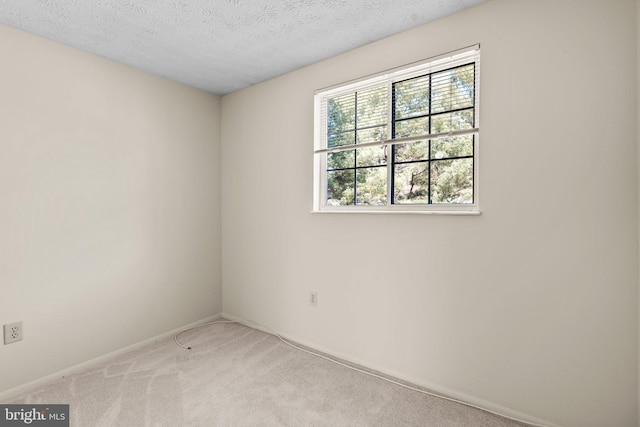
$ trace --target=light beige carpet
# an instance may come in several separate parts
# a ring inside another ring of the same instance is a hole
[[[180,335],[181,342],[194,346],[192,350],[184,350],[168,338],[114,358],[110,361],[12,398],[8,403],[70,403],[71,426],[81,427],[106,426],[112,427],[163,426],[333,426],[513,427],[525,425],[459,404],[422,394],[348,369],[291,348],[273,336],[245,326],[234,323],[209,325]]]

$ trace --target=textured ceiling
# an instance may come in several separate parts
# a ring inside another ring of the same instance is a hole
[[[486,0],[0,0],[0,23],[42,36],[153,73],[217,94],[225,94],[439,18]]]

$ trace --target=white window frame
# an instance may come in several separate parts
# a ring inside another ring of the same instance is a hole
[[[466,48],[349,82],[316,91],[314,99],[314,180],[313,213],[392,213],[445,214],[479,214],[479,178],[478,180],[480,133],[479,95],[480,77],[480,44]],[[406,138],[391,139],[392,104],[390,101],[387,126],[388,134],[386,140],[372,143],[349,145],[349,149],[371,146],[386,146],[387,154],[387,202],[386,206],[374,206],[366,205],[330,206],[326,205],[327,195],[327,153],[336,150],[347,149],[342,147],[327,148],[327,124],[326,105],[329,98],[385,83],[390,86],[396,82],[466,64],[475,62],[474,128],[457,131]],[[391,181],[392,177],[391,156],[391,145],[417,140],[444,138],[459,135],[474,135],[473,154],[473,203],[447,204],[391,204]]]

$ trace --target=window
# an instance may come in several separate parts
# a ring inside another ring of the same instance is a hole
[[[336,87],[318,91],[315,96],[315,172],[314,211],[329,212],[357,211],[397,211],[471,213],[478,213],[478,168],[479,122],[478,118],[479,46],[469,48]]]

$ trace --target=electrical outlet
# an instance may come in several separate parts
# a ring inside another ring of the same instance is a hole
[[[318,302],[318,298],[317,293],[312,291],[309,295],[309,304],[312,306],[317,306]]]
[[[10,323],[4,325],[4,345],[19,341],[23,340],[23,329],[22,322],[20,321],[18,322]]]

